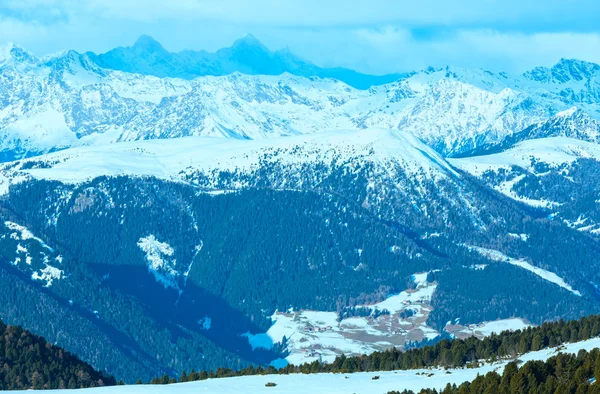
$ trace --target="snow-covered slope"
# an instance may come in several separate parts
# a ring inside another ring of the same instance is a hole
[[[0,224],[0,247],[2,251],[0,258],[8,260],[10,264],[18,269],[35,281],[45,287],[51,287],[54,281],[61,280],[64,276],[64,272],[62,269],[62,256],[49,246],[41,239],[32,234],[30,230],[16,223],[10,221],[6,221]]]
[[[516,137],[522,141],[529,139],[557,137],[566,137],[573,138],[585,141],[599,143],[600,141],[600,123],[597,119],[590,117],[587,113],[575,107],[568,110],[560,112],[546,121],[538,124],[533,125],[521,132],[515,134],[513,138]]]
[[[551,219],[556,216],[572,227],[595,234],[600,234],[600,191],[598,175],[600,174],[600,144],[567,137],[552,137],[526,140],[507,150],[494,154],[449,160],[452,165],[478,177],[500,192],[516,200],[538,207],[549,209],[552,213]],[[595,123],[589,128],[572,128],[574,132],[586,135],[590,139],[597,138]]]
[[[543,279],[567,290],[577,296],[582,296],[579,291],[575,290],[562,279],[554,273],[532,265],[523,259],[517,259],[509,257],[498,251],[484,248],[465,245],[468,249],[490,258],[491,260],[508,263],[522,268],[533,273]]]
[[[75,148],[3,165],[3,191],[7,190],[11,178],[19,182],[27,178],[48,179],[71,183],[80,183],[102,175],[114,176],[119,175],[148,176],[182,181],[188,173],[200,172],[209,174],[213,171],[239,171],[249,173],[270,162],[292,166],[299,170],[306,164],[316,165],[320,163],[331,166],[355,162],[354,165],[361,163],[397,164],[410,174],[438,178],[458,175],[438,154],[411,135],[397,130],[367,129],[356,131],[338,131],[266,140],[232,140],[210,137],[192,137],[164,140],[139,141]]]
[[[600,122],[585,112],[577,107],[573,107],[567,110],[562,111],[544,121],[535,123],[523,130],[506,136],[497,143],[483,145],[469,152],[463,154],[464,157],[481,155],[500,152],[512,148],[517,144],[528,140],[555,137],[566,137],[596,143],[600,143]]]
[[[553,137],[549,138],[544,138],[528,140],[518,144],[514,148],[495,154],[448,160],[452,165],[478,176],[489,170],[509,169],[513,166],[517,166],[529,170],[533,170],[536,163],[544,163],[556,167],[566,163],[569,163],[581,158],[588,158],[600,160],[600,145],[598,144],[566,137]]]
[[[244,377],[213,379],[203,381],[168,385],[133,385],[77,390],[77,392],[102,394],[173,393],[187,394],[192,393],[231,394],[240,393],[249,394],[270,393],[274,392],[291,394],[302,393],[344,394],[351,393],[360,394],[383,393],[395,390],[399,391],[410,390],[417,392],[426,388],[441,390],[448,384],[459,384],[473,380],[478,376],[493,371],[501,373],[511,360],[502,360],[492,363],[485,363],[478,368],[408,370],[400,371],[345,374],[304,374],[248,376]],[[595,338],[585,341],[567,344],[559,349],[551,348],[522,355],[518,359],[524,362],[537,360],[544,361],[560,352],[565,353],[576,354],[581,350],[590,350],[600,347],[600,338]],[[56,390],[56,394],[70,394],[73,390]],[[276,387],[265,387],[268,382],[276,383]],[[374,380],[373,376],[380,376]]]
[[[201,77],[191,80],[143,75],[101,68],[92,54],[80,54],[73,51],[38,59],[22,48],[10,45],[0,48],[0,159],[6,161],[74,146],[99,144],[123,141],[190,136],[213,136],[242,139],[261,139],[334,130],[375,127],[406,130],[447,156],[469,151],[487,143],[497,143],[506,137],[574,106],[594,118],[600,117],[598,90],[598,73],[591,64],[590,71],[560,83],[481,70],[431,69],[409,74],[395,82],[365,90],[356,89],[335,79],[319,79],[309,72],[304,77],[287,73],[275,76],[234,74]],[[565,61],[555,66],[569,75],[569,63]]]
[[[375,316],[373,312],[365,316],[341,317],[339,313],[307,310],[277,312],[271,317],[273,324],[267,332],[254,335],[247,334],[248,339],[253,348],[272,348],[274,343],[281,343],[285,338],[288,354],[284,360],[275,360],[272,365],[298,365],[318,360],[322,362],[333,362],[337,356],[343,354],[347,356],[367,354],[395,347],[402,347],[411,341],[416,342],[441,336],[439,332],[427,325],[427,318],[432,309],[431,301],[436,285],[426,281],[427,272],[412,275],[417,287],[390,296],[377,304],[358,306],[364,310],[383,312],[380,316]]]

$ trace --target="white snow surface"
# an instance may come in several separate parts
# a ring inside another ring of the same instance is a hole
[[[55,251],[41,239],[37,237],[26,227],[10,221],[4,221],[5,226],[12,231],[9,236],[16,241],[26,241],[31,240],[40,244],[45,250],[38,256],[32,255],[28,249],[20,243],[18,243],[15,252],[15,258],[11,263],[23,271],[30,273],[32,279],[39,281],[44,282],[44,287],[50,287],[54,281],[64,278],[64,271],[50,264],[51,254]],[[62,256],[56,256],[53,260],[58,266],[62,265]],[[39,258],[40,264],[32,268],[34,257]],[[23,267],[20,263],[26,263],[27,267]]]
[[[28,177],[56,180],[68,183],[80,183],[101,175],[113,176],[120,175],[149,176],[179,181],[185,173],[196,171],[208,173],[212,170],[249,171],[258,168],[265,159],[265,155],[275,155],[272,159],[283,165],[299,165],[307,163],[343,164],[350,160],[380,164],[385,167],[391,164],[398,164],[410,174],[429,176],[434,179],[460,175],[438,154],[410,134],[396,130],[366,129],[363,130],[335,131],[265,140],[237,140],[209,137],[186,137],[173,139],[126,142],[96,146],[74,148],[21,161],[21,165],[25,163],[44,163],[43,168],[19,170],[20,166],[14,167],[9,164],[0,167],[0,191],[7,193],[9,184],[21,182]]]
[[[567,290],[577,296],[581,296],[580,292],[574,289],[561,278],[554,273],[538,267],[534,266],[522,259],[518,259],[507,256],[499,251],[475,246],[464,245],[470,250],[474,251],[495,261],[504,262],[517,266],[533,273],[543,279]]]
[[[336,80],[298,77],[287,73],[277,76],[231,74],[218,77],[209,76],[188,80],[147,76],[103,69],[85,54],[70,51],[38,60],[21,48],[9,45],[0,48],[0,78],[4,83],[0,90],[5,103],[0,113],[0,148],[17,153],[24,151],[40,153],[63,147],[110,142],[191,136],[261,139],[334,130],[376,127],[404,130],[447,154],[470,148],[485,142],[497,142],[506,136],[543,121],[552,115],[576,106],[596,118],[600,117],[597,71],[587,79],[571,78],[559,83],[549,78],[538,78],[451,67],[420,71],[387,85],[360,91]],[[568,74],[573,67],[567,60],[554,66]]]
[[[40,243],[43,247],[47,249],[52,250],[45,242],[31,233],[31,231],[25,227],[13,222],[9,221],[5,221],[6,227],[14,231],[11,235],[11,238],[25,240],[32,239]]]
[[[140,238],[137,244],[146,255],[148,265],[148,269],[155,277],[156,281],[162,284],[166,287],[178,288],[177,278],[180,275],[176,269],[176,260],[173,258],[174,250],[169,244],[158,241],[155,236],[151,234],[149,236]]]
[[[508,235],[514,238],[522,240],[523,242],[527,242],[529,238],[529,234],[523,234],[525,233],[518,234],[512,233],[508,233]]]
[[[322,394],[346,394],[350,393],[361,394],[384,393],[394,390],[400,391],[409,390],[416,392],[426,388],[441,390],[449,383],[458,385],[464,382],[473,380],[478,376],[493,371],[501,373],[510,360],[503,360],[493,363],[486,363],[477,368],[450,369],[448,374],[444,369],[432,369],[344,374],[312,374],[270,375],[215,379],[168,385],[139,385],[119,386],[76,390],[77,393],[88,394],[144,394],[148,393],[165,394],[195,394],[199,393],[222,394],[270,394],[274,392],[285,394],[317,393]],[[600,346],[600,337],[585,341],[567,344],[559,352],[577,354],[581,349],[589,351]],[[537,360],[544,361],[558,353],[557,348],[552,348],[525,354],[518,358],[524,362]],[[57,394],[71,394],[74,390],[53,390]],[[265,387],[268,382],[277,383],[276,387]],[[13,393],[27,393],[27,391],[14,391]],[[379,376],[379,380],[371,380],[375,376]]]
[[[473,336],[489,336],[493,334],[493,333],[498,334],[504,331],[515,331],[524,329],[532,326],[532,325],[519,318],[512,318],[510,319],[506,319],[482,323],[477,325],[470,325],[469,327],[465,327],[461,332]]]
[[[546,163],[552,166],[558,166],[562,164],[569,163],[581,158],[589,158],[600,160],[600,145],[585,141],[564,137],[554,137],[550,138],[545,138],[529,140],[523,142],[508,150],[495,154],[457,159],[447,159],[451,164],[476,176],[480,176],[485,172],[489,170],[508,169],[512,166],[518,166],[531,171],[532,169],[532,160]]]
[[[46,267],[39,272],[34,272],[31,277],[34,280],[40,280],[46,282],[45,287],[50,287],[54,280],[63,278],[64,271],[52,266],[47,265]]]

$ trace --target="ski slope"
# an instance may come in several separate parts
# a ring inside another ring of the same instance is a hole
[[[492,371],[501,373],[510,360],[504,360],[493,363],[487,363],[478,368],[453,369],[446,371],[442,369],[432,369],[346,374],[307,374],[252,376],[209,380],[168,385],[135,385],[75,390],[57,390],[52,392],[58,394],[69,394],[73,393],[84,394],[172,394],[198,394],[202,393],[219,394],[269,394],[273,393],[288,394],[314,393],[325,394],[383,394],[393,390],[401,391],[405,389],[417,392],[425,388],[443,389],[447,384],[460,384]],[[589,350],[600,347],[600,338],[594,338],[589,340],[566,345],[560,352],[576,354],[582,349]],[[535,360],[545,360],[557,354],[556,348],[528,353],[518,358],[524,362]],[[265,387],[268,382],[276,383],[277,387]],[[26,393],[26,391],[14,391],[11,393]],[[378,380],[373,380],[373,376],[379,376]]]

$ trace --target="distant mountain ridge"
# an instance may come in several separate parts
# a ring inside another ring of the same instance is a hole
[[[252,35],[248,34],[234,42],[231,47],[219,49],[215,52],[185,50],[177,53],[169,52],[158,42],[149,36],[143,35],[131,47],[118,47],[103,54],[87,53],[98,65],[104,68],[159,77],[181,78],[188,80],[203,76],[224,76],[237,72],[250,75],[280,75],[284,73],[305,77],[333,78],[342,81],[355,88],[363,90],[375,86],[390,83],[408,75],[406,74],[369,75],[344,68],[322,68],[295,55],[288,48],[275,51],[271,51]]]
[[[562,60],[550,69],[540,68],[522,75],[449,67],[428,69],[407,74],[394,82],[364,90],[354,88],[338,79],[318,77],[319,69],[301,68],[309,77],[295,75],[287,71],[280,75],[247,75],[249,73],[282,71],[247,67],[224,76],[206,76],[188,79],[144,75],[154,65],[160,65],[164,72],[179,72],[182,65],[170,60],[171,55],[150,37],[142,37],[136,46],[145,55],[120,65],[137,66],[136,72],[116,71],[102,66],[98,55],[79,53],[73,50],[40,58],[15,45],[0,46],[0,161],[9,161],[72,147],[138,140],[202,136],[241,139],[264,139],[337,130],[359,130],[369,128],[401,130],[412,134],[446,157],[457,157],[503,141],[534,125],[545,122],[557,114],[577,107],[582,114],[600,120],[600,66],[577,60]],[[230,72],[242,63],[264,65],[264,56],[272,60],[276,57],[252,37],[245,37],[232,47],[218,51],[221,60],[212,63],[213,71]],[[184,51],[187,55],[205,59],[215,54]],[[117,48],[114,53],[128,53],[129,49]],[[184,66],[197,64],[186,60]]]
[[[568,110],[560,112],[548,119],[539,123],[535,123],[523,130],[507,136],[497,143],[487,144],[480,146],[473,150],[465,152],[454,157],[467,157],[485,155],[501,152],[512,148],[516,145],[525,141],[537,139],[556,137],[563,137],[595,143],[600,143],[600,122],[577,107],[574,107]]]
[[[524,76],[529,79],[544,82],[565,83],[572,80],[581,81],[591,78],[600,72],[600,65],[594,63],[571,59],[562,58],[557,64],[550,68],[544,67],[537,67],[532,70],[525,73]]]

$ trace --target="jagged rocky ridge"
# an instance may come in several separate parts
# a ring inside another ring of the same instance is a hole
[[[91,54],[80,54],[74,51],[38,59],[22,48],[9,45],[0,50],[0,129],[2,158],[6,161],[70,147],[125,141],[200,135],[242,139],[262,139],[332,130],[377,127],[402,130],[413,134],[444,155],[459,155],[487,144],[497,143],[560,112],[575,107],[596,120],[599,116],[600,94],[597,65],[575,60],[562,60],[551,69],[540,69],[518,76],[481,70],[443,69],[430,69],[401,76],[394,82],[364,90],[355,89],[337,80],[293,75],[288,72],[274,76],[239,74],[248,70],[236,66],[219,76],[206,76],[190,80],[151,76],[141,65],[144,59],[128,55],[126,65],[140,64],[139,74],[116,71],[106,67],[114,67]],[[254,40],[243,40],[243,45],[235,45],[226,52],[241,57],[248,49],[258,50],[263,47]],[[149,45],[144,38],[140,44],[147,51],[159,51],[159,45]]]

